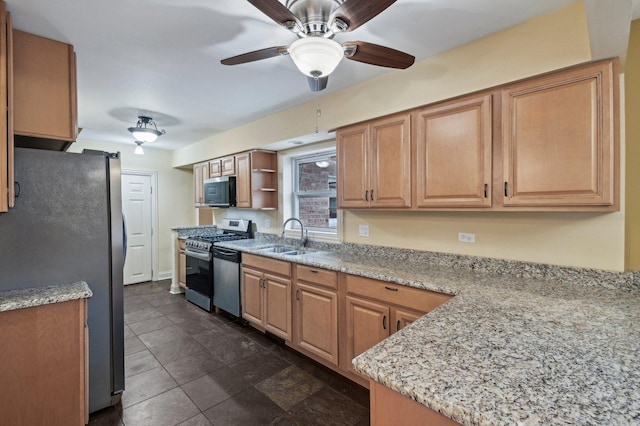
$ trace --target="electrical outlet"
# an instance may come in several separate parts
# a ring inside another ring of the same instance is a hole
[[[459,232],[458,235],[458,240],[459,242],[470,243],[475,243],[475,235],[476,234]]]
[[[266,228],[270,228],[271,226],[271,220],[269,219],[265,219],[264,222],[264,227]]]
[[[369,226],[367,225],[362,224],[360,225],[359,226],[359,236],[364,237],[368,237],[369,235]]]

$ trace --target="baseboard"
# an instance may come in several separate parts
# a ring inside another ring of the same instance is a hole
[[[156,281],[166,280],[167,279],[171,279],[173,274],[172,275],[172,271],[167,271],[163,272],[160,272],[157,274]]]

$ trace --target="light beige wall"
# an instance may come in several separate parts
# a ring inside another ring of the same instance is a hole
[[[196,224],[196,218],[193,211],[193,193],[192,172],[188,169],[172,168],[172,152],[164,150],[156,150],[145,147],[143,156],[133,154],[135,144],[128,145],[87,141],[78,141],[71,145],[70,152],[80,152],[84,149],[95,149],[113,152],[121,152],[121,169],[148,171],[157,171],[158,179],[157,195],[158,199],[158,210],[157,214],[158,222],[158,241],[159,273],[163,275],[170,274],[172,269],[172,245],[170,228],[177,226],[188,226]]]
[[[418,106],[591,60],[590,45],[585,10],[581,1],[562,10],[533,20],[417,63],[407,70],[391,72],[359,85],[237,128],[174,152],[173,164],[178,166],[311,133],[315,126],[315,109],[318,102],[323,112],[319,126],[324,130]],[[521,213],[459,212],[451,213],[348,211],[344,214],[344,241],[430,250],[436,251],[620,271],[624,269],[624,242],[625,220],[623,195],[622,211],[608,214],[570,213]],[[476,233],[476,244],[457,243],[457,232]],[[357,236],[360,223],[370,225],[370,236],[366,238]],[[624,134],[620,142],[624,149]]]

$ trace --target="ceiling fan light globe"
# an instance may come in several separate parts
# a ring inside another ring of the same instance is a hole
[[[344,56],[344,52],[342,46],[334,40],[321,37],[307,37],[296,40],[289,48],[288,52],[298,69],[304,74],[311,77],[327,76],[333,72],[341,60]]]

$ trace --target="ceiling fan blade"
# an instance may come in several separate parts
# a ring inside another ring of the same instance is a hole
[[[222,65],[236,65],[260,60],[269,58],[288,54],[287,47],[285,46],[279,46],[275,47],[272,47],[246,53],[221,60]]]
[[[351,31],[369,21],[397,1],[398,0],[347,0],[333,12],[329,22],[333,22],[336,17],[348,24],[348,28],[344,31]]]
[[[327,86],[328,80],[328,76],[324,76],[326,77],[313,78],[315,77],[307,77],[308,83],[311,91],[314,92],[318,92],[324,90]]]
[[[290,26],[290,22],[298,23],[298,18],[293,13],[277,0],[248,0],[251,4],[277,23],[284,26]]]
[[[411,66],[415,62],[415,57],[406,53],[390,48],[370,43],[358,41],[346,42],[342,44],[345,49],[345,57],[348,59],[369,64],[392,68],[405,69]],[[350,51],[355,48],[355,52],[351,54]]]

